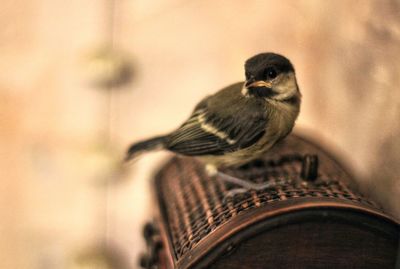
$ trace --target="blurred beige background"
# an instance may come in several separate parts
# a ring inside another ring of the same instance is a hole
[[[143,248],[140,230],[145,220],[149,218],[151,209],[148,180],[168,154],[160,153],[147,155],[119,177],[120,184],[111,184],[115,176],[116,163],[131,141],[171,130],[187,117],[199,99],[230,83],[243,79],[243,61],[258,52],[272,51],[284,54],[294,62],[304,101],[297,127],[341,155],[357,176],[362,190],[383,205],[386,210],[400,218],[400,0],[326,1],[309,0],[291,1],[263,1],[103,0],[2,0],[0,11],[0,157],[0,268],[106,268],[93,252],[100,246],[107,246],[120,255],[127,268],[136,268],[136,257]],[[115,66],[95,53],[107,44],[112,46],[124,62],[131,64],[134,71],[131,82],[104,89],[93,85],[99,80],[112,74]],[[91,262],[79,262],[85,254]]]

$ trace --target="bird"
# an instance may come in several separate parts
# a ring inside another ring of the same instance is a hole
[[[225,181],[240,185],[244,189],[262,189],[271,185],[267,184],[257,184],[222,173],[220,168],[236,168],[261,157],[267,152],[278,142],[285,138],[292,130],[300,111],[301,95],[292,63],[282,55],[270,52],[265,52],[253,56],[244,62],[244,71],[245,80],[232,84],[201,100],[195,107],[189,118],[175,130],[165,135],[158,136],[135,143],[130,146],[125,157],[125,161],[130,161],[143,153],[155,150],[167,150],[179,155],[194,157],[204,163],[206,172],[210,176],[219,176]]]

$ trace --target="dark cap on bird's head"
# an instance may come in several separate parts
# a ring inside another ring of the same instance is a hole
[[[246,60],[245,65],[245,69],[248,74],[256,74],[268,68],[268,67],[272,67],[276,69],[276,71],[283,72],[290,72],[290,71],[294,72],[293,66],[289,60],[285,57],[281,55],[273,53],[260,53]],[[261,75],[263,74],[258,74]]]
[[[298,93],[298,91],[294,68],[290,61],[284,56],[274,53],[260,53],[248,59],[245,63],[245,74],[246,78],[245,89],[247,89],[246,95],[247,94],[251,96],[271,98],[277,100],[281,100],[289,98]]]

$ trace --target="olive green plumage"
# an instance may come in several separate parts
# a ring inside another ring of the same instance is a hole
[[[177,129],[169,134],[140,142],[131,146],[128,152],[127,159],[131,159],[141,152],[160,148],[184,155],[197,157],[208,165],[216,167],[241,165],[258,157],[270,149],[275,143],[288,135],[291,131],[300,110],[301,95],[298,88],[293,67],[289,61],[283,56],[271,53],[265,53],[254,56],[245,62],[246,81],[233,84],[204,99],[197,105],[189,118]]]

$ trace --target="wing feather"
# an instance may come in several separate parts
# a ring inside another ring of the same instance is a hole
[[[221,155],[227,153],[236,151],[250,146],[257,142],[264,134],[268,121],[264,103],[251,99],[244,99],[241,93],[243,82],[239,82],[231,85],[221,90],[215,94],[204,98],[195,108],[188,120],[184,123],[175,131],[170,134],[165,144],[167,149],[185,155],[193,156],[200,155]]]
[[[242,149],[250,146],[259,140],[263,136],[267,122],[265,118],[261,117],[254,119],[248,119],[241,117],[220,117],[216,114],[210,114],[203,105],[201,111],[195,110],[190,118],[179,128],[168,137],[167,148],[172,151],[185,155],[193,156],[204,155],[220,155]]]

